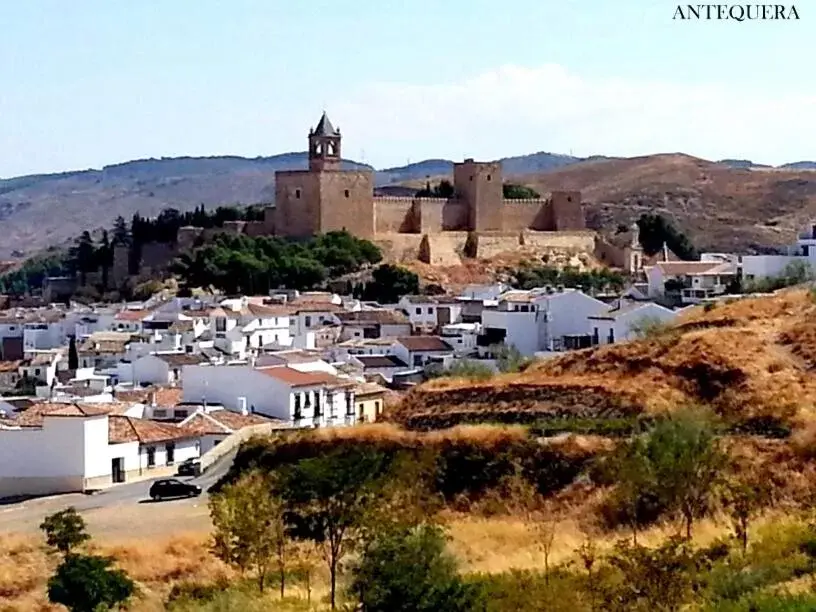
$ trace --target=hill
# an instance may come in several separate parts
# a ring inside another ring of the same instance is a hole
[[[551,418],[630,419],[657,415],[681,405],[707,404],[734,427],[752,429],[773,423],[780,426],[808,428],[813,421],[816,398],[816,317],[816,305],[811,294],[803,290],[790,290],[771,297],[746,299],[718,305],[707,312],[701,306],[686,313],[676,325],[656,332],[644,340],[582,350],[535,363],[522,373],[501,375],[484,381],[441,378],[417,387],[392,411],[393,420],[412,427],[440,427],[464,422],[487,421],[527,422]]]
[[[816,172],[737,168],[680,154],[666,154],[634,158],[582,162],[548,172],[523,176],[518,179],[543,193],[555,189],[575,189],[583,191],[589,226],[599,230],[612,230],[622,223],[628,224],[644,212],[657,212],[671,218],[690,236],[695,246],[703,250],[760,251],[765,247],[790,244],[795,238],[796,231],[807,225],[816,214]]]
[[[501,159],[505,173],[544,191],[560,188],[582,189],[588,202],[591,227],[608,230],[646,210],[662,210],[677,219],[700,247],[722,249],[747,249],[790,242],[796,228],[810,220],[814,194],[814,162],[796,162],[778,169],[764,168],[747,161],[710,162],[683,155],[657,155],[627,159],[596,156],[585,158],[543,152]],[[139,160],[91,170],[0,179],[0,219],[4,231],[0,259],[23,256],[72,239],[83,230],[110,227],[118,214],[128,218],[137,212],[150,217],[171,206],[185,212],[195,207],[270,202],[274,200],[274,173],[279,170],[303,169],[308,165],[305,152],[250,159],[236,156],[167,158]],[[453,161],[434,159],[375,172],[375,184],[382,193],[403,194],[406,185],[424,185],[427,178],[452,174]],[[348,160],[346,168],[369,167]]]

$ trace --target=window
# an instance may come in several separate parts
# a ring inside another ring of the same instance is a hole
[[[182,418],[180,419],[186,418],[190,415],[188,410],[175,410],[174,415],[175,413],[175,418]]]
[[[311,318],[310,316],[306,316],[304,320],[305,321],[305,325],[306,327],[310,327],[311,325]]]
[[[320,398],[320,393],[316,391],[315,396],[315,415],[319,417],[322,413],[321,403]]]
[[[433,309],[432,307],[428,307],[427,312],[429,314],[433,314]]]
[[[155,447],[147,447],[146,452],[147,450],[147,467],[155,467]]]
[[[416,307],[416,313],[417,315],[421,315],[422,314],[422,310],[419,306],[417,309]]]
[[[173,465],[175,460],[175,443],[168,443],[165,445],[166,453],[166,465]]]
[[[226,319],[223,317],[217,317],[215,322],[216,324],[216,331],[219,332],[225,332],[226,330]]]
[[[300,189],[296,189],[295,192],[295,197],[296,199],[300,199],[301,195],[301,191]]]
[[[305,397],[304,407],[308,409],[309,408],[311,407],[312,401],[312,392],[306,392]]]
[[[377,414],[381,414],[382,410],[381,402],[378,400],[376,401],[375,402],[375,410]]]
[[[350,197],[350,192],[349,190],[345,190],[344,193],[345,197],[348,198]]]
[[[40,368],[35,368],[34,374],[36,375],[34,376],[39,376],[41,372]]]
[[[413,365],[416,366],[421,366],[422,364],[422,356],[420,355],[414,355],[413,358]]]
[[[491,177],[492,178],[490,174],[488,174],[487,177],[487,181],[491,181]]]
[[[217,446],[221,441],[222,440],[214,440],[213,443],[213,447]]]
[[[294,411],[294,420],[301,420],[301,399],[300,394],[295,394]]]

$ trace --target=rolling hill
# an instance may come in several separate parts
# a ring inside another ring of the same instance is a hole
[[[617,223],[627,223],[643,211],[654,210],[672,215],[691,234],[695,243],[704,248],[747,249],[790,242],[795,228],[809,221],[816,195],[816,174],[808,170],[816,166],[811,162],[796,162],[778,170],[738,160],[710,162],[683,155],[657,155],[627,159],[596,156],[587,159],[543,152],[502,159],[505,174],[544,191],[561,188],[580,189],[585,193],[591,227],[613,230]],[[236,156],[167,158],[138,160],[91,170],[0,179],[0,222],[4,239],[0,243],[0,258],[21,257],[75,238],[82,230],[110,227],[118,214],[128,218],[136,212],[151,216],[170,206],[185,211],[200,205],[243,205],[274,201],[274,172],[307,167],[305,152],[250,159]],[[424,185],[426,180],[452,174],[452,160],[434,159],[375,172],[377,190],[392,195],[410,193],[406,185]],[[346,168],[369,167],[347,160]]]

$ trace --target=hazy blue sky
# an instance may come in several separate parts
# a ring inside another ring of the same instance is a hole
[[[673,21],[677,4],[664,0],[179,0],[5,0],[0,13],[0,176],[95,167],[141,157],[230,154],[256,156],[304,149],[306,133],[325,107],[344,135],[344,156],[385,167],[432,157],[488,159],[543,150],[581,155],[628,155],[680,151],[709,158],[737,157],[772,163],[816,158],[816,1],[799,0],[799,22]]]

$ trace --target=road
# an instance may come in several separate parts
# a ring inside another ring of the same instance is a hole
[[[117,527],[125,534],[131,526],[127,523],[132,519],[139,521],[141,530],[144,521],[167,522],[178,519],[181,527],[191,527],[196,521],[189,522],[186,518],[200,518],[205,516],[207,490],[226,474],[232,464],[235,454],[235,450],[217,461],[203,474],[197,477],[178,477],[181,480],[199,485],[204,491],[201,497],[153,502],[149,497],[149,488],[158,478],[116,485],[91,495],[79,493],[37,498],[0,506],[0,532],[29,532],[37,530],[44,516],[72,506],[84,516],[92,529],[96,525],[98,531],[117,532]],[[172,530],[172,524],[167,524],[168,531]]]

